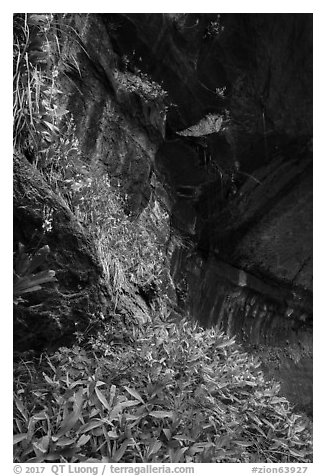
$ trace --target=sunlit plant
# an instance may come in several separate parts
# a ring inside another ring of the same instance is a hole
[[[143,463],[232,462],[299,463],[311,461],[311,428],[306,419],[293,413],[287,400],[279,395],[279,385],[265,381],[257,360],[243,352],[235,342],[216,329],[204,330],[197,325],[183,320],[178,323],[158,318],[144,327],[112,319],[98,337],[90,339],[84,347],[62,348],[52,356],[44,356],[37,362],[21,362],[15,386],[14,457],[16,462],[108,462]]]

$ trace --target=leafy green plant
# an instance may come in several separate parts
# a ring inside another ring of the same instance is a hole
[[[14,446],[15,462],[67,461],[72,462],[168,462],[311,462],[311,428],[302,416],[293,414],[287,400],[278,395],[279,385],[265,381],[257,360],[244,353],[239,346],[216,329],[205,330],[184,320],[178,323],[166,321],[156,318],[151,325],[141,328],[130,323],[126,326],[119,318],[107,324],[106,332],[88,342],[84,347],[62,348],[52,356],[44,356],[35,370],[35,363],[20,363],[19,376],[15,387]]]
[[[128,72],[115,71],[115,77],[118,83],[120,88],[130,93],[136,93],[142,97],[146,101],[152,101],[167,100],[168,94],[161,85],[151,80],[149,76],[139,70],[136,74]]]
[[[217,13],[216,20],[210,22],[206,30],[205,36],[203,37],[208,38],[215,38],[219,36],[224,30],[224,26],[221,23],[221,15]]]
[[[27,150],[31,153],[39,151],[52,141],[53,134],[59,132],[53,120],[53,99],[57,93],[54,88],[53,79],[56,73],[48,74],[49,65],[52,61],[50,48],[45,48],[50,44],[47,34],[51,20],[51,15],[25,14],[15,14],[14,19],[14,143],[14,148]]]
[[[67,112],[60,104],[62,93],[58,84],[58,77],[71,69],[73,65],[78,71],[78,67],[72,49],[62,47],[69,37],[70,45],[78,41],[78,36],[75,30],[70,26],[67,15],[57,14],[14,14],[14,44],[13,57],[14,61],[13,94],[13,130],[14,148],[25,153],[41,168],[46,168],[51,162],[60,141],[59,127],[62,118]]]
[[[25,294],[41,290],[46,283],[52,283],[57,281],[55,277],[55,271],[49,270],[40,271],[34,274],[37,269],[45,265],[47,256],[50,250],[48,245],[46,245],[41,248],[34,254],[29,254],[25,252],[25,248],[23,244],[19,243],[18,250],[15,257],[14,264],[14,282],[13,287],[14,305],[23,300],[21,296]]]
[[[162,276],[165,265],[165,258],[163,250],[163,245],[158,236],[157,230],[162,229],[165,221],[167,227],[167,217],[157,205],[155,215],[153,200],[137,219],[131,219],[125,211],[126,207],[124,199],[119,192],[119,188],[114,187],[107,176],[93,171],[91,176],[85,177],[83,184],[78,190],[79,198],[78,208],[75,209],[80,220],[87,228],[95,239],[97,249],[109,282],[115,292],[119,294],[128,282],[143,289],[153,284],[162,285]]]
[[[103,168],[93,165],[87,166],[80,156],[78,140],[75,135],[72,118],[69,120],[65,134],[62,138],[62,147],[57,150],[58,154],[53,166],[47,176],[47,180],[56,192],[61,195],[76,217],[93,238],[100,259],[109,284],[115,294],[117,299],[129,283],[144,288],[154,285],[162,286],[163,277],[166,265],[164,246],[165,242],[168,237],[169,217],[157,201],[152,198],[148,205],[136,219],[129,215],[125,191],[115,179],[115,186]],[[61,148],[67,149],[71,153],[63,153]]]

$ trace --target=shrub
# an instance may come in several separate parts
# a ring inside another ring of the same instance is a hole
[[[240,347],[216,329],[205,330],[184,320],[177,324],[156,318],[151,325],[142,328],[123,324],[119,319],[107,325],[107,331],[84,347],[62,348],[52,356],[44,356],[37,369],[31,362],[21,363],[18,368],[20,376],[15,386],[14,457],[16,462],[45,462],[49,461],[72,462],[158,462],[162,463],[205,462],[311,462],[311,435],[309,426],[302,416],[293,414],[286,399],[278,395],[279,385],[265,381],[257,360],[242,352]]]
[[[74,47],[64,48],[64,44],[68,42],[73,45],[79,42],[78,34],[69,24],[69,15],[63,14],[14,14],[14,37],[13,58],[14,62],[13,93],[13,102],[14,120],[13,129],[14,149],[24,153],[41,168],[45,168],[51,163],[60,142],[59,126],[62,118],[67,112],[60,104],[60,100],[63,94],[58,84],[58,77],[73,68],[78,71],[78,65],[75,58]]]
[[[14,267],[14,282],[13,287],[14,305],[23,300],[22,295],[40,290],[47,283],[52,283],[57,281],[55,277],[55,271],[51,270],[46,270],[35,272],[42,267],[46,266],[46,258],[50,250],[48,246],[46,245],[33,254],[29,254],[25,252],[25,247],[19,242],[18,250],[15,254]]]
[[[71,186],[76,189],[71,202],[75,205],[75,214],[88,230],[94,239],[108,282],[118,297],[129,282],[144,290],[154,284],[158,285],[162,284],[162,275],[165,268],[165,257],[163,251],[163,240],[159,236],[164,226],[168,226],[168,215],[156,204],[155,209],[156,215],[153,210],[155,204],[152,199],[149,204],[136,219],[131,219],[126,210],[125,198],[121,194],[119,187],[113,186],[110,180],[104,172],[92,169],[90,174],[85,176],[77,184],[75,180]]]
[[[78,141],[76,137],[72,118],[70,118],[61,140],[63,148],[70,149],[71,153],[63,153],[60,147],[47,174],[48,181],[57,194],[61,195],[76,217],[93,239],[96,248],[109,284],[117,299],[129,283],[144,289],[154,285],[161,286],[166,264],[164,245],[169,233],[169,216],[153,197],[147,206],[136,219],[128,213],[127,196],[119,182],[111,179],[100,165],[86,165],[81,156]]]
[[[54,85],[54,79],[57,73],[56,68],[49,74],[49,65],[53,59],[52,55],[53,49],[49,47],[50,41],[48,34],[50,27],[52,15],[26,14],[15,14],[14,19],[14,50],[13,54],[14,62],[14,147],[26,151],[34,155],[49,145],[53,139],[53,135],[57,134],[58,130],[54,122],[54,104],[58,91]]]
[[[138,70],[136,74],[129,72],[115,71],[115,77],[120,88],[126,92],[131,93],[136,93],[145,101],[158,101],[156,102],[167,100],[168,94],[161,85],[154,81],[152,81],[148,75]]]

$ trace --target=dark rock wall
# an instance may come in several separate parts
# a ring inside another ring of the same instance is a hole
[[[118,15],[114,14],[108,16],[108,21],[112,27],[112,39],[114,47],[120,56],[127,55],[131,57],[135,66],[148,73],[158,82],[162,82],[172,101],[178,107],[171,107],[168,112],[168,126],[172,131],[179,130],[190,125],[200,119],[206,112],[220,108],[223,103],[219,98],[202,83],[197,73],[197,63],[201,48],[204,34],[209,21],[215,15],[187,15],[179,21],[178,15],[160,14],[124,14]]]
[[[131,55],[136,66],[149,73],[166,88],[176,107],[169,107],[166,125],[167,134],[155,157],[155,167],[170,187],[173,200],[172,220],[182,233],[192,236],[204,258],[213,252],[219,254],[219,259],[288,289],[293,287],[304,294],[312,290],[312,14],[192,14],[186,15],[134,14],[110,15],[112,44],[119,55]],[[194,124],[208,114],[225,114],[228,110],[226,126],[218,131],[200,136],[181,136],[176,133]],[[216,88],[224,88],[224,95],[216,94]]]
[[[223,16],[224,30],[220,38],[215,38],[215,43],[220,44],[220,60],[224,67],[230,84],[231,94],[230,106],[237,130],[237,147],[240,151],[250,145],[266,132],[272,142],[276,135],[279,148],[282,135],[287,139],[293,136],[297,141],[300,136],[312,135],[312,14],[249,14]],[[250,158],[247,153],[247,163]]]
[[[288,373],[290,368],[306,394],[299,403],[311,406],[311,376],[307,370],[311,364],[312,340],[312,14],[256,14],[190,15],[127,14],[110,17],[115,24],[113,45],[120,54],[132,54],[136,65],[163,83],[176,107],[169,107],[166,125],[166,138],[156,154],[155,165],[163,180],[168,183],[173,200],[172,224],[190,245],[188,249],[176,249],[172,263],[180,303],[204,325],[219,324],[229,332],[237,334],[246,343],[280,349]],[[226,126],[214,132],[182,136],[177,133],[195,125],[208,114],[222,115]],[[285,391],[300,400],[293,386],[286,383],[285,375],[269,360],[275,375],[283,380]]]

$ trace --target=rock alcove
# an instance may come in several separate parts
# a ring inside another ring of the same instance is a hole
[[[76,15],[71,21],[82,42],[76,46],[76,67],[62,75],[61,84],[65,94],[62,105],[73,114],[82,155],[88,163],[100,162],[113,180],[121,181],[125,190],[131,215],[137,217],[152,199],[157,200],[170,216],[170,232],[166,242],[172,281],[171,299],[177,299],[176,307],[206,326],[218,324],[231,335],[236,335],[250,351],[264,357],[265,371],[281,380],[285,394],[308,412],[312,411],[312,54],[312,14],[158,14],[104,14]],[[80,310],[87,308],[91,316],[112,307],[91,243],[85,238],[72,217],[46,188],[41,178],[30,173],[28,161],[15,169],[15,242],[29,241],[41,219],[41,196],[57,211],[59,225],[53,235],[53,268],[63,275],[65,319],[53,332],[59,342],[79,321]],[[147,320],[145,297],[130,290],[124,306]],[[39,339],[48,340],[47,332],[35,320]],[[67,258],[76,263],[73,271],[64,269]],[[33,347],[33,342],[25,335],[21,348]],[[52,301],[51,318],[61,321],[55,310],[57,303]],[[59,244],[65,240],[65,251]]]

